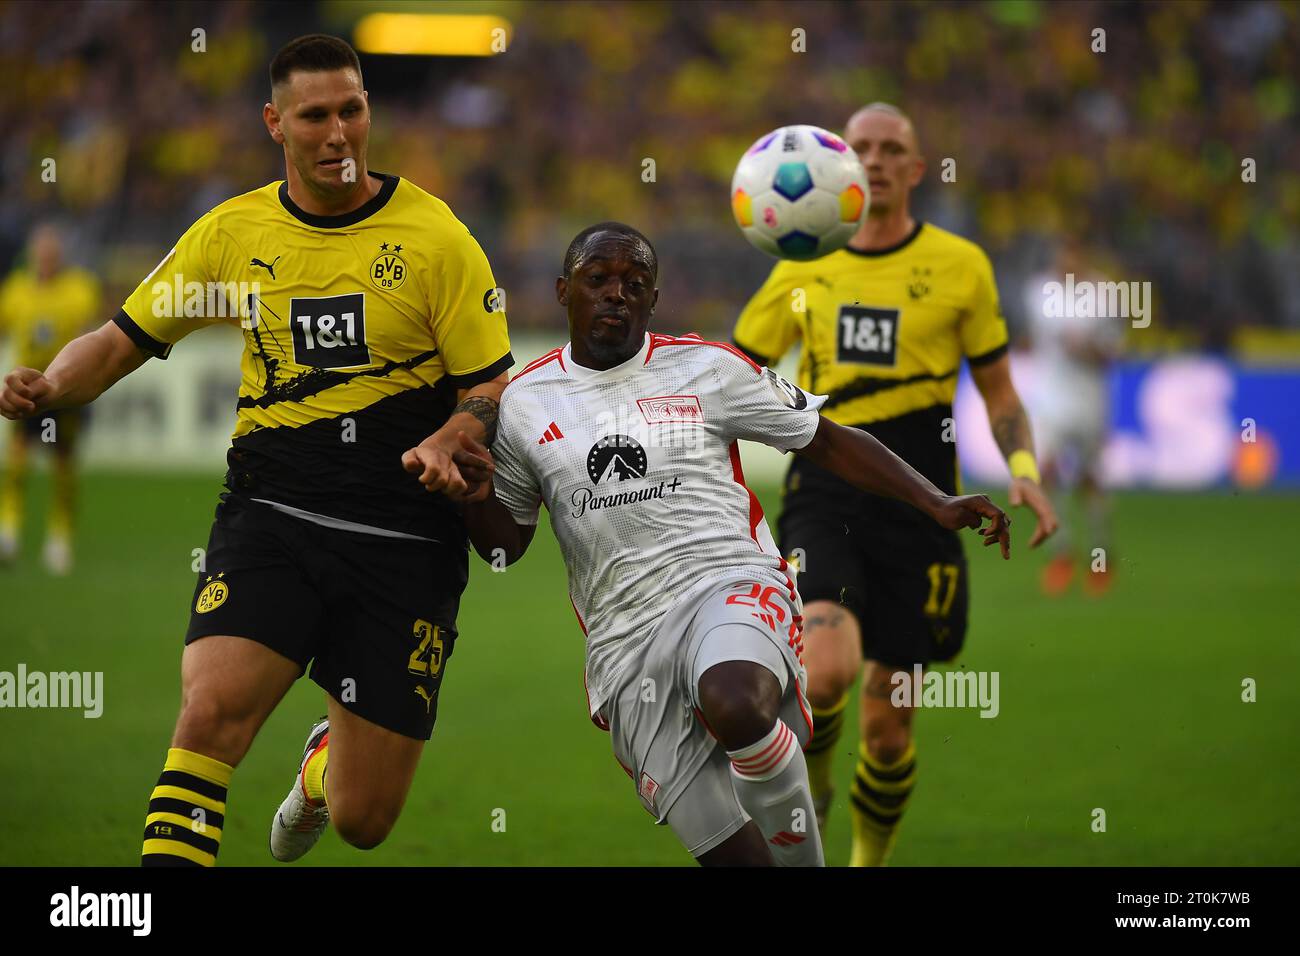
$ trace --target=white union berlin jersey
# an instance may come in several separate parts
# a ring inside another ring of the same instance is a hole
[[[759,367],[731,346],[690,336],[649,335],[636,355],[612,369],[594,370],[575,364],[568,345],[536,359],[515,376],[503,394],[496,444],[496,494],[520,524],[537,524],[539,504],[545,503],[567,567],[570,597],[587,638],[586,683],[592,716],[619,684],[623,669],[676,605],[711,584],[742,578],[792,589],[791,579],[756,499],[744,484],[737,440],[759,441],[784,451],[805,447],[814,437],[824,396],[809,395],[768,369]]]

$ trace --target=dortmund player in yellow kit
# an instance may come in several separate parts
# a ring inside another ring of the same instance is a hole
[[[735,343],[760,363],[775,364],[797,341],[802,342],[798,385],[829,397],[822,413],[838,423],[864,428],[949,495],[957,492],[958,470],[951,408],[963,356],[987,407],[991,429],[1012,471],[1010,503],[1030,507],[1038,522],[1029,544],[1036,546],[1056,529],[1056,517],[1039,483],[1029,422],[1010,378],[1007,339],[990,262],[975,244],[910,216],[909,197],[925,171],[912,123],[888,104],[871,104],[852,115],[843,136],[865,165],[871,192],[870,214],[847,248],[812,262],[781,261],[742,312],[734,332]],[[851,866],[883,865],[888,855],[917,775],[911,709],[891,703],[895,673],[910,681],[913,665],[952,660],[964,642],[969,600],[967,563],[957,534],[938,528],[908,506],[860,492],[802,458],[789,469],[779,527],[781,549],[799,567],[798,588],[805,602],[805,654],[816,732],[805,756],[822,826],[832,795],[831,764],[851,686],[863,661],[861,739],[850,803],[854,833]]]
[[[11,341],[18,365],[44,369],[67,342],[89,329],[99,316],[101,298],[98,280],[88,272],[63,264],[62,243],[56,228],[47,224],[33,230],[29,243],[29,267],[16,270],[0,286],[0,337]],[[53,489],[43,552],[44,565],[54,574],[66,574],[72,569],[72,540],[76,486],[74,458],[80,426],[80,413],[73,411],[36,416],[14,426],[10,434],[4,479],[0,486],[0,563],[16,559],[19,547],[23,512],[23,495],[30,444],[47,444],[53,453]]]
[[[152,355],[162,359],[183,336],[214,321],[241,324],[245,346],[229,470],[194,596],[182,664],[182,706],[165,766],[148,806],[142,861],[150,865],[212,865],[220,847],[230,777],[270,712],[305,669],[328,694],[328,719],[313,727],[289,795],[273,818],[270,848],[278,860],[293,860],[310,848],[331,819],[343,840],[366,849],[383,841],[400,812],[436,714],[438,693],[455,642],[458,601],[467,579],[467,537],[456,497],[468,488],[451,459],[459,431],[490,442],[511,358],[500,291],[479,245],[443,202],[395,176],[369,172],[366,154],[371,115],[356,53],[336,37],[308,36],[289,43],[271,62],[272,101],[262,109],[266,129],[285,154],[286,179],[226,201],[196,221],[106,326],[69,344],[44,372],[18,368],[6,376],[0,409],[9,418],[89,402]]]

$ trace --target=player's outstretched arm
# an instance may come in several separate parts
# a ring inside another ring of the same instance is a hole
[[[471,542],[479,555],[486,561],[492,562],[500,556],[508,566],[520,558],[531,543],[536,526],[518,524],[510,512],[493,493],[492,478],[495,468],[490,450],[462,431],[457,433],[458,449],[453,455],[453,460],[469,489],[463,512]]]
[[[1011,378],[1009,357],[1004,355],[994,362],[971,366],[972,378],[985,403],[991,430],[1000,450],[1007,461],[1012,477],[1009,493],[1010,505],[1029,507],[1037,519],[1037,526],[1028,544],[1033,549],[1058,529],[1058,520],[1051,503],[1042,487],[1034,457],[1034,447],[1029,420]]]
[[[871,435],[859,429],[845,427],[819,416],[818,428],[811,443],[796,452],[862,490],[904,501],[914,506],[947,529],[975,528],[985,539],[985,546],[999,542],[1004,559],[1010,557],[1009,518],[984,495],[948,496]],[[991,519],[988,527],[980,528],[984,518]]]
[[[47,410],[83,405],[92,401],[123,377],[138,368],[148,358],[114,322],[109,321],[97,329],[73,340],[63,347],[44,372],[28,368],[16,368],[5,376],[0,394],[0,415],[11,420],[25,418]]]

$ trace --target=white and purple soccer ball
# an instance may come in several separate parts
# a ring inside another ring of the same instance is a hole
[[[741,158],[731,181],[731,204],[733,215],[745,238],[757,248],[775,257],[798,260],[816,259],[844,247],[859,228],[868,211],[869,193],[865,172],[856,155],[839,136],[815,126],[797,125],[779,128],[756,141]]]

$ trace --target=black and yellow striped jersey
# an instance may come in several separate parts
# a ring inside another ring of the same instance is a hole
[[[66,267],[42,283],[30,269],[17,269],[0,286],[0,337],[10,339],[14,349],[13,361],[16,365],[44,370],[68,341],[89,330],[100,317],[101,297],[99,283],[93,275],[79,268]]]
[[[199,219],[129,297],[115,320],[140,348],[163,359],[179,339],[205,325],[222,322],[240,325],[245,344],[227,484],[232,491],[324,516],[438,540],[463,535],[458,514],[444,495],[430,495],[401,467],[400,455],[443,425],[456,404],[456,390],[492,379],[512,366],[502,295],[479,244],[442,201],[398,177],[371,173],[383,183],[378,193],[358,209],[336,217],[310,214],[291,201],[285,182],[274,183],[224,202]]]
[[[869,430],[941,488],[951,492],[956,488],[956,453],[949,422],[962,356],[974,365],[995,360],[1007,351],[1007,335],[989,258],[975,244],[931,224],[918,223],[909,236],[893,248],[867,252],[847,248],[812,261],[780,261],[744,309],[733,332],[736,345],[765,363],[775,363],[798,341],[801,345],[798,385],[809,392],[829,395],[822,413],[832,421]]]

